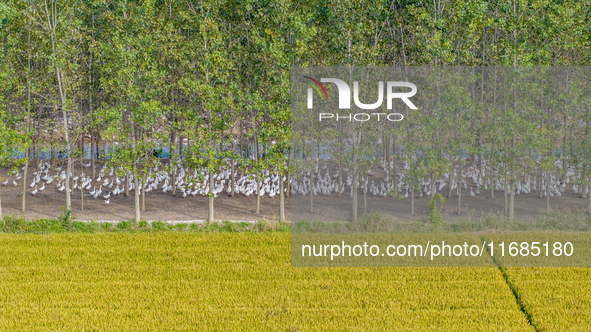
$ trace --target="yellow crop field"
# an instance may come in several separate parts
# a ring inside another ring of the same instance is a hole
[[[162,232],[155,233],[45,234],[0,234],[0,331],[71,330],[103,331],[107,330],[130,331],[196,330],[219,331],[321,331],[334,330],[367,331],[426,330],[533,331],[524,313],[520,310],[510,289],[497,268],[292,268],[290,264],[290,233],[188,233]]]
[[[507,268],[506,272],[509,282],[514,288],[525,310],[531,317],[532,323],[538,331],[591,331],[591,268],[547,268]]]

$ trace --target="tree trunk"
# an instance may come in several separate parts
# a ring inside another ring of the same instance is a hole
[[[288,170],[286,176],[286,184],[285,197],[287,197],[289,198],[291,194],[290,192],[291,188],[291,183],[290,185],[291,179],[291,172],[289,169],[289,159],[288,161]],[[280,179],[283,181],[283,178]]]
[[[67,128],[66,130],[66,134],[65,134],[67,145],[66,151],[67,155],[67,159],[66,178],[65,180],[66,184],[66,208],[67,210],[71,210],[71,192],[70,181],[72,170],[72,169],[71,147],[67,132]],[[65,110],[63,111],[64,115],[64,119],[65,117]],[[67,120],[64,125],[65,126],[67,126]]]
[[[2,212],[2,208],[1,193],[1,187],[0,189],[0,220],[2,223],[3,226],[4,224],[3,216]],[[26,179],[23,179],[23,182],[26,182]]]
[[[309,181],[309,185],[310,203],[310,213],[314,213],[314,204],[313,189],[313,185],[314,173],[312,169]]]
[[[173,157],[176,153],[173,153],[173,147],[176,147],[175,140],[175,135],[172,131],[171,136],[169,148],[169,165],[171,170],[172,176],[172,196],[176,196],[176,165]]]
[[[257,193],[256,209],[255,213],[260,213],[260,204],[261,196],[260,191],[261,183],[259,174],[256,175],[257,189]],[[254,142],[255,144],[254,149],[255,159],[255,163],[258,167],[259,155],[258,139],[256,136],[256,132]]]
[[[358,179],[357,170],[355,170],[355,174],[353,180],[352,187],[353,185],[352,210],[352,221],[355,222],[357,221],[358,213],[358,192],[357,194],[358,188]]]
[[[550,214],[551,209],[550,208],[550,190],[549,186],[550,185],[546,185],[546,213],[547,215]],[[546,172],[546,182],[547,184],[549,183],[549,179],[550,173],[548,172]]]
[[[284,206],[285,201],[284,194],[284,183],[283,178],[280,174],[280,178],[279,180],[280,184],[279,203],[279,221],[284,223],[285,219],[285,210]]]
[[[338,178],[337,183],[338,197],[341,198],[342,196],[342,189],[343,185],[342,180],[342,161],[340,155],[340,142],[339,144],[339,152],[338,171]]]
[[[392,173],[394,184],[394,191],[397,195],[399,190],[398,185],[397,172],[397,168],[396,161],[397,163],[396,148],[396,140],[397,139],[393,138],[392,161]]]
[[[106,143],[107,143],[104,139],[103,142],[103,156],[102,154],[103,160],[103,165],[106,165],[107,161],[107,150]],[[99,137],[97,137],[97,142],[99,139]]]
[[[139,184],[138,177],[134,175],[133,178],[134,185],[135,207],[135,222],[139,222],[141,217],[140,216],[140,191],[138,188]]]
[[[460,151],[459,173],[458,186],[458,202],[457,211],[458,215],[461,215],[462,210],[461,210],[462,188],[463,173],[462,156]]]
[[[126,171],[125,178],[125,184],[124,182],[125,192],[124,197],[129,197],[129,175],[128,171]]]
[[[492,148],[491,146],[491,150],[490,169],[490,185],[491,199],[494,199],[495,183],[494,171],[493,162],[492,152]]]
[[[55,165],[53,166],[54,168],[56,164],[56,160],[55,155],[57,152],[55,150],[55,146],[52,141],[52,143],[50,143],[50,161],[51,165]]]
[[[84,201],[82,184],[82,180],[81,176],[83,172],[83,154],[81,154],[81,163],[80,168],[81,170],[79,179],[80,181],[80,187],[81,201],[80,205],[81,211],[84,211]],[[92,152],[91,153],[92,155]]]
[[[433,200],[435,196],[436,192],[435,180],[432,173],[430,175],[430,200]]]
[[[257,193],[256,199],[257,197],[256,204],[256,208],[255,213],[260,213],[260,203],[261,199],[260,190],[261,184],[260,177],[257,173],[256,177],[257,191],[256,195]]]
[[[90,146],[91,152],[91,161],[92,173],[92,177],[93,179],[96,178],[96,174],[95,157],[95,150],[96,146],[95,142],[95,138],[91,130],[91,135],[90,139],[91,147]]]
[[[414,216],[415,214],[415,191],[413,187],[410,191],[411,197],[411,216]]]
[[[364,215],[368,214],[367,213],[367,187],[368,183],[366,182],[365,181],[364,188],[364,193],[363,191],[364,197]]]
[[[543,197],[544,191],[543,187],[544,181],[544,177],[545,175],[543,170],[540,170],[540,176],[539,193],[539,198],[542,199]]]
[[[141,211],[144,212],[145,212],[145,195],[146,179],[146,175],[144,171],[143,174],[141,188]]]
[[[176,170],[177,168],[175,163],[171,160],[170,162],[172,170],[172,195],[175,196],[176,196]]]
[[[232,157],[231,162],[231,169],[230,182],[231,190],[230,197],[234,197],[235,195],[235,161],[234,157]],[[233,139],[232,141],[232,152],[234,156],[235,154],[235,143]]]
[[[106,165],[107,163],[107,141],[105,140],[103,140],[103,165]],[[97,136],[96,140],[100,142],[99,138]],[[97,145],[98,147],[98,144]]]
[[[27,180],[26,182],[27,177],[29,161],[29,150],[31,149],[25,149],[25,162],[23,178],[22,184],[22,188],[21,205],[22,212],[26,212],[26,190]]]
[[[514,219],[515,201],[515,192],[514,181],[510,181],[509,186],[510,193],[509,194],[509,219],[512,220]]]
[[[214,187],[214,172],[209,172],[209,177],[208,204],[208,221],[212,223],[215,219],[214,218],[214,193],[213,195]]]
[[[179,159],[182,159],[182,148],[183,140],[183,136],[179,136],[178,139],[178,153]]]
[[[448,185],[448,193],[447,197],[449,200],[452,196],[452,183],[454,179],[453,176],[453,159],[450,166]]]
[[[567,165],[566,155],[567,143],[567,137],[566,133],[563,137],[563,147],[561,156],[562,160],[563,172],[562,172],[561,180],[563,183],[566,179]],[[566,115],[563,119],[563,122],[566,126]]]
[[[504,213],[507,217],[508,215],[508,210],[509,212],[508,205],[508,184],[506,179],[505,178],[503,182],[504,200]]]

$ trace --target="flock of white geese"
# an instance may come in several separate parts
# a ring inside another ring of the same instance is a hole
[[[446,190],[459,195],[461,189],[468,191],[467,195],[473,197],[481,194],[481,191],[488,190],[493,186],[495,191],[501,191],[506,190],[510,195],[510,189],[505,177],[494,169],[494,180],[491,181],[490,172],[490,164],[487,160],[483,160],[484,169],[479,169],[475,166],[470,166],[461,172],[463,176],[459,177],[459,168],[456,164],[452,174],[444,172],[440,178],[435,179],[423,178],[418,181],[419,185],[416,189],[416,195],[420,197],[427,196]],[[339,174],[339,167],[329,167],[327,163],[317,162],[309,170],[300,173],[291,183],[291,193],[305,195],[309,194],[326,196],[335,193],[347,191],[349,195],[353,196],[353,180],[350,174],[343,173],[341,177],[342,184],[338,184]],[[567,166],[565,176],[561,177],[551,172],[546,176],[526,174],[515,183],[515,195],[535,193],[541,193],[544,198],[547,192],[550,197],[559,197],[568,189],[572,190],[573,194],[589,193],[589,187],[582,184],[582,176],[575,166]],[[410,169],[409,163],[405,161],[401,170],[394,176],[390,176],[390,167],[384,167],[389,163],[382,161],[379,167],[384,171],[385,177],[376,179],[374,171],[370,171],[359,177],[358,189],[370,195],[385,197],[394,194],[395,188],[407,199],[411,193],[411,182],[407,173]],[[556,169],[562,170],[562,164],[558,160],[555,164]],[[309,179],[313,179],[312,184]]]
[[[175,172],[167,171],[160,165],[149,169],[145,182],[138,178],[138,188],[146,193],[159,190],[163,193],[171,193],[173,189],[173,182],[180,197],[185,198],[189,196],[206,196],[210,193],[209,188],[209,175],[205,169],[190,169],[177,165]],[[99,171],[95,179],[81,171],[81,174],[72,176],[73,185],[72,190],[84,193],[97,199],[102,198],[105,204],[109,204],[111,197],[124,194],[126,181],[130,192],[135,190],[133,174],[126,176],[117,174],[126,174],[121,166],[117,172],[114,167],[108,168],[105,164]],[[61,167],[53,168],[49,161],[41,161],[37,166],[37,171],[33,172],[33,179],[29,186],[32,190],[29,195],[35,196],[53,186],[60,192],[64,192],[66,185],[66,171]],[[257,178],[251,174],[244,174],[240,172],[235,172],[234,190],[236,194],[242,194],[246,196],[256,196],[257,188]],[[216,197],[224,191],[228,194],[232,192],[231,183],[231,166],[229,162],[220,172],[213,174],[214,184],[211,193]],[[273,174],[269,171],[264,171],[259,184],[259,192],[261,196],[275,197],[280,192],[279,175]],[[23,180],[21,172],[25,166],[9,174],[13,179],[6,178],[1,184],[5,186],[11,185],[15,187]],[[91,168],[91,163],[82,165],[86,168]]]
[[[441,192],[450,188],[458,196],[461,189],[466,190],[468,196],[475,196],[493,186],[495,191],[509,190],[502,175],[495,171],[494,182],[489,178],[490,168],[488,162],[483,160],[484,169],[480,170],[474,166],[468,166],[459,180],[457,165],[452,174],[446,172],[438,179],[420,179],[416,193],[419,197],[430,196],[433,190]],[[173,182],[180,197],[195,196],[207,196],[209,192],[209,175],[205,169],[188,169],[177,164],[175,172],[163,169],[162,165],[150,168],[144,183],[140,177],[138,188],[143,188],[146,193],[157,191],[164,193],[173,192]],[[350,174],[343,173],[341,177],[342,184],[338,184],[339,172],[337,167],[329,167],[327,163],[316,161],[310,169],[290,178],[290,193],[294,195],[330,195],[335,193],[348,191],[349,195],[353,195],[353,180]],[[114,169],[105,165],[98,171],[98,177],[93,178],[83,172],[72,177],[73,184],[72,191],[80,191],[97,199],[104,199],[104,204],[109,204],[111,197],[123,194],[125,190],[125,183],[127,179],[129,192],[135,190],[133,175],[125,176],[124,168]],[[581,184],[581,173],[576,171],[576,167],[568,166],[565,176],[561,178],[551,173],[549,177],[526,175],[515,184],[515,195],[539,192],[545,197],[547,184],[550,197],[561,196],[570,184],[570,189],[575,194],[588,193],[589,187]],[[358,189],[370,195],[385,197],[394,194],[395,188],[406,198],[411,194],[410,182],[407,173],[411,166],[406,161],[396,176],[390,176],[390,167],[386,167],[383,159],[379,167],[384,171],[385,177],[379,179],[372,170],[361,176]],[[34,197],[53,185],[59,193],[65,190],[66,171],[59,167],[52,169],[52,165],[47,161],[40,161],[29,186],[33,190],[29,193]],[[247,196],[257,196],[257,178],[251,174],[235,171],[234,192]],[[260,196],[276,197],[280,191],[280,176],[267,170],[261,178],[259,189]],[[213,174],[214,182],[212,192],[215,197],[224,192],[231,194],[231,166],[229,162],[220,172]],[[1,184],[5,186],[11,185],[16,187],[22,179],[21,171],[24,167],[9,173],[12,179],[7,178]],[[561,162],[556,162],[557,169],[562,169]],[[82,165],[86,168],[91,168],[89,163]],[[284,182],[288,178],[283,176]]]

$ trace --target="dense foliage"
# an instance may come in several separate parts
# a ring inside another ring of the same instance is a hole
[[[61,152],[67,160],[65,185],[66,207],[71,208],[72,183],[70,179],[73,159],[89,144],[94,179],[96,157],[106,157],[106,144],[113,146],[108,161],[136,188],[150,176],[149,171],[158,161],[155,151],[168,146],[171,157],[168,166],[174,178],[180,167],[201,167],[206,177],[219,171],[229,160],[240,169],[248,169],[256,180],[256,195],[260,198],[260,183],[268,171],[286,175],[290,136],[290,70],[292,66],[341,65],[375,66],[388,65],[412,66],[423,65],[504,65],[508,66],[547,65],[588,65],[591,60],[590,8],[585,1],[360,1],[244,1],[222,0],[200,1],[100,1],[10,0],[0,4],[0,66],[2,70],[0,120],[9,129],[0,131],[1,152],[6,156],[18,149],[24,152],[25,174],[29,159],[39,157],[40,148],[47,147]],[[567,133],[551,119],[546,128],[567,144]],[[209,183],[210,219],[213,219],[213,182]],[[139,190],[135,190],[136,219],[139,220]],[[542,168],[551,171],[553,158],[548,157]],[[471,126],[479,132],[489,129],[477,123]],[[506,127],[508,136],[520,128]],[[25,207],[25,186],[23,182],[23,211]],[[457,149],[470,150],[460,145]]]

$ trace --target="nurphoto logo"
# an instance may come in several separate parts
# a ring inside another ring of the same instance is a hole
[[[349,85],[343,80],[336,78],[320,78],[320,81],[309,76],[302,76],[307,79],[310,86],[307,90],[307,109],[314,109],[314,89],[316,91],[321,100],[329,101],[329,97],[326,88],[322,83],[332,83],[336,86],[338,95],[338,108],[341,110],[351,110],[351,94],[356,107],[363,110],[376,110],[382,106],[384,101],[384,90],[386,90],[386,107],[389,111],[393,109],[393,99],[399,99],[402,101],[412,110],[418,109],[409,98],[413,97],[417,92],[417,88],[415,84],[409,82],[395,81],[387,81],[384,88],[384,81],[378,81],[377,102],[370,104],[365,104],[360,101],[360,90],[359,81],[353,81],[353,94]],[[399,113],[381,113],[357,113],[353,114],[325,113],[319,113],[319,121],[331,119],[338,121],[343,120],[364,122],[374,118],[378,121],[385,119],[389,121],[400,121],[405,117]],[[400,88],[409,88],[411,91],[399,91]]]

